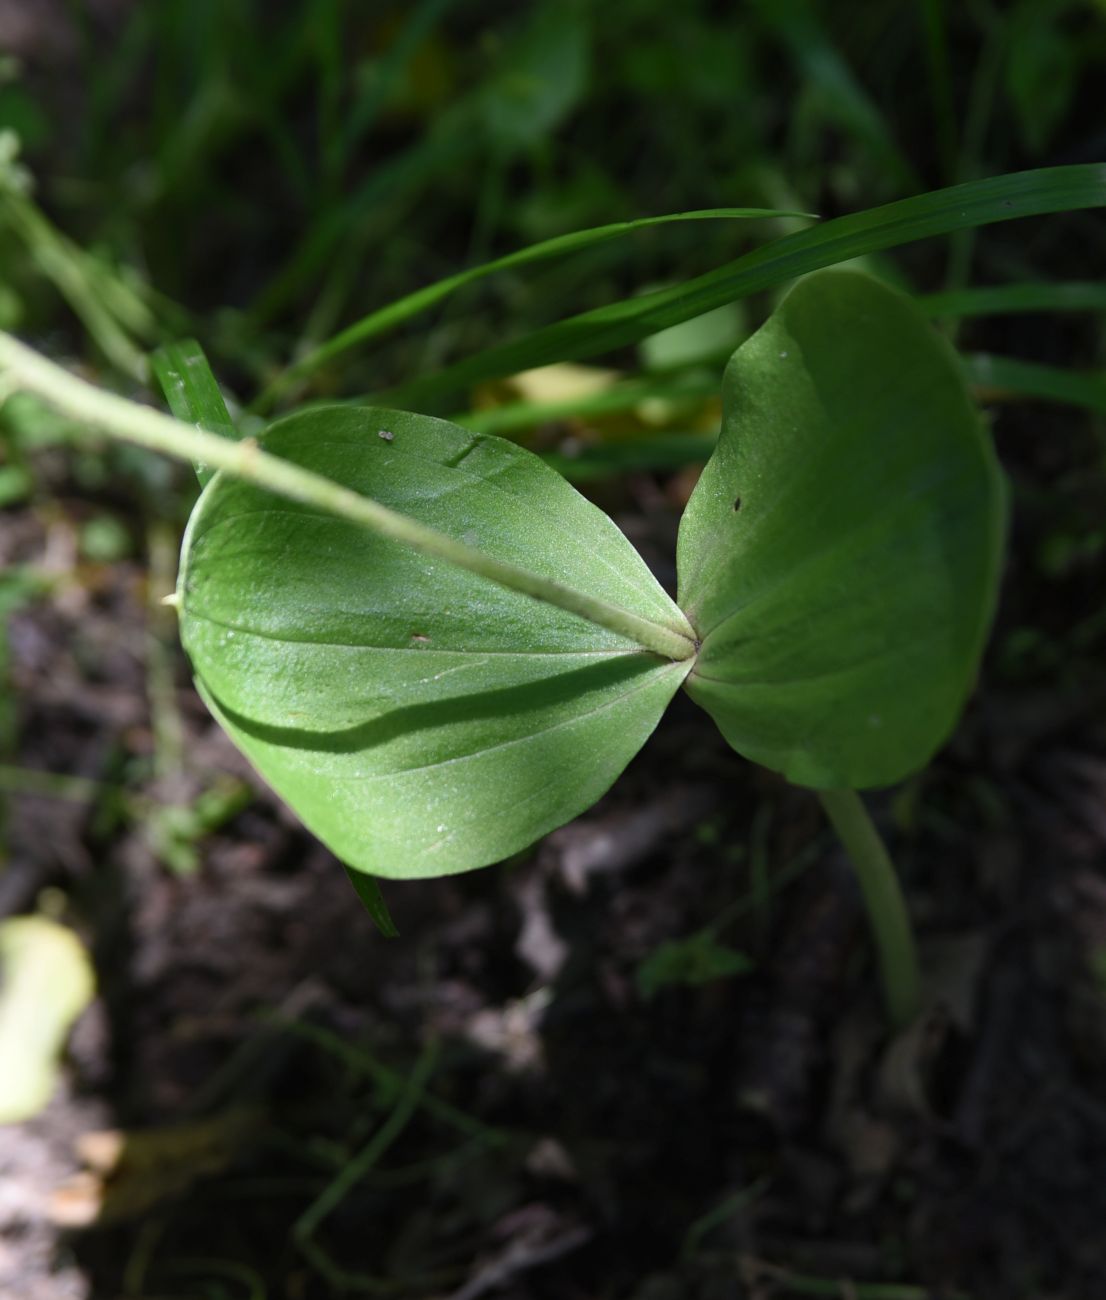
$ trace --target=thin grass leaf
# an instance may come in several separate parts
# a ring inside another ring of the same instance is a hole
[[[455,391],[477,382],[560,361],[583,359],[606,353],[728,302],[780,285],[817,269],[929,237],[1018,218],[1106,205],[1106,164],[1088,164],[1020,172],[954,186],[836,219],[766,244],[724,266],[679,285],[621,301],[561,321],[511,342],[475,354],[381,398],[397,405],[418,404],[430,396]]]
[[[241,436],[230,416],[216,380],[200,344],[195,339],[186,339],[159,347],[150,357],[150,366],[163,391],[172,414],[178,419],[234,441]],[[206,465],[196,464],[196,470],[201,486],[205,486],[213,472]]]
[[[1067,282],[1063,283],[1025,283],[996,286],[975,287],[939,292],[919,297],[917,301],[924,311],[933,318],[952,317],[972,317],[1044,311],[1106,311],[1106,284],[1091,282]]]
[[[381,58],[372,82],[353,103],[341,127],[338,139],[338,153],[343,166],[347,164],[356,148],[376,121],[381,109],[409,69],[411,61],[443,16],[454,4],[456,0],[422,0],[404,14],[404,21],[393,42]]]
[[[364,873],[345,866],[346,873],[358,897],[381,935],[386,938],[399,938],[399,932],[392,918],[378,883],[374,878]]]
[[[840,1277],[824,1278],[803,1274],[762,1261],[756,1261],[753,1266],[756,1272],[783,1286],[785,1294],[796,1296],[823,1297],[827,1300],[838,1300],[845,1295],[859,1300],[925,1300],[933,1293],[929,1288],[910,1284],[867,1282],[858,1282],[851,1279],[844,1280]],[[948,1300],[970,1300],[969,1296],[961,1291],[944,1292]]]
[[[959,132],[957,122],[956,99],[953,87],[947,26],[943,0],[920,0],[919,8],[925,35],[927,68],[933,105],[936,139],[944,177],[950,178],[956,175],[960,158]]]
[[[309,288],[324,272],[336,246],[383,202],[410,201],[416,192],[449,169],[463,166],[477,149],[480,138],[474,126],[474,108],[464,101],[439,115],[419,143],[372,170],[365,180],[340,205],[327,207],[307,227],[302,238],[284,266],[271,277],[249,313],[251,326],[257,331],[282,313],[299,293]]]
[[[819,6],[806,0],[795,0],[783,4],[768,0],[756,6],[761,20],[782,42],[802,75],[804,86],[802,101],[818,122],[832,122],[863,146],[896,189],[920,188],[918,176],[891,133],[888,120],[860,83],[827,31],[828,14],[819,14]]]
[[[108,361],[123,374],[141,382],[145,376],[144,352],[136,345],[134,335],[150,339],[155,325],[150,317],[143,317],[143,331],[132,331],[135,303],[120,283],[109,290],[104,282],[112,278],[105,268],[71,241],[52,224],[32,201],[21,194],[11,191],[0,194],[0,224],[9,227],[25,246],[30,259],[44,277],[50,281],[82,322]],[[119,296],[126,298],[123,314],[119,312]]]
[[[267,409],[280,394],[336,357],[386,332],[435,305],[461,288],[496,273],[571,253],[622,237],[643,228],[684,221],[792,217],[815,217],[811,214],[755,208],[718,208],[663,215],[615,223],[557,236],[457,273],[414,292],[372,313],[339,333],[293,365],[258,398],[254,409]]]
[[[1106,373],[1073,372],[1056,367],[988,354],[976,354],[964,358],[964,367],[969,381],[977,390],[977,395],[984,400],[1008,397],[1028,397],[1083,407],[1101,415],[1106,415]]]

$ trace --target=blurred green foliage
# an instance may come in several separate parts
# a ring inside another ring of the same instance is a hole
[[[219,376],[251,394],[291,359],[370,310],[468,264],[570,230],[654,213],[736,204],[835,214],[982,174],[1101,157],[1105,139],[1091,107],[1106,64],[1106,13],[1091,0],[1020,0],[1015,5],[762,0],[731,9],[696,0],[675,9],[656,0],[626,0],[617,6],[562,0],[523,6],[453,0],[356,6],[341,0],[159,0],[159,4],[68,5],[63,31],[33,34],[0,68],[0,126],[18,132],[47,222],[31,232],[9,210],[0,224],[0,313],[31,333],[57,327],[59,289],[115,367],[133,372],[125,342],[139,350],[187,331],[197,335]],[[724,225],[646,232],[627,246],[593,248],[548,268],[504,274],[469,290],[386,345],[351,356],[315,380],[318,394],[382,389],[448,359],[566,314],[715,266],[785,224],[752,232]],[[1017,240],[988,235],[987,279],[1017,275]],[[922,288],[942,286],[940,249],[910,253]],[[949,269],[962,281],[974,242],[967,239]],[[118,328],[87,320],[89,303]],[[1100,227],[1086,255],[1105,255]]]

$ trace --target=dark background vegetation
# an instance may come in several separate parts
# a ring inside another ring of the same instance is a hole
[[[0,1291],[15,1298],[310,1299],[345,1295],[736,1300],[782,1296],[1099,1298],[1106,1288],[1106,480],[1106,379],[1102,312],[1004,315],[945,324],[964,349],[1044,366],[1033,383],[977,386],[1012,485],[1013,535],[1001,610],[981,683],[957,736],[926,774],[872,801],[904,873],[933,993],[919,1031],[888,1046],[856,895],[810,797],[735,759],[706,717],[684,703],[598,808],[504,868],[386,890],[403,938],[379,938],[336,864],[253,779],[193,695],[164,596],[196,485],[187,469],[98,443],[30,404],[12,400],[0,416],[0,862],[0,911],[60,916],[89,945],[101,995],[77,1026],[55,1100],[22,1129],[0,1129]],[[150,399],[142,357],[157,342],[194,333],[230,396],[245,406],[296,356],[391,298],[492,256],[573,229],[668,211],[741,204],[833,216],[959,181],[1030,167],[1100,161],[1106,151],[1106,6],[1086,0],[617,3],[341,0],[0,0],[0,122],[23,142],[0,196],[0,322],[103,384]],[[412,384],[435,367],[567,315],[702,272],[798,225],[780,220],[672,225],[487,281],[311,377],[302,397],[346,396]],[[696,469],[668,438],[717,428],[713,398],[675,401],[662,389],[613,417],[569,413],[515,429],[530,446],[593,466],[585,485],[667,577],[676,522]],[[1022,221],[906,248],[869,266],[917,291],[1033,281],[1103,280],[1106,224],[1096,211]],[[708,323],[706,353],[736,345],[771,305],[756,298]],[[601,365],[652,384],[671,342],[601,358]],[[537,390],[488,384],[438,413],[486,409]],[[122,1158],[110,1168],[88,1134],[121,1134]],[[579,377],[557,371],[542,390],[572,402]],[[35,179],[31,198],[11,192],[17,164]]]

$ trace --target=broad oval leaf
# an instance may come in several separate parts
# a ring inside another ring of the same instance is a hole
[[[689,502],[678,539],[679,601],[703,644],[686,689],[712,715],[735,750],[803,785],[858,788],[892,783],[923,765],[950,733],[973,680],[995,603],[1005,519],[1002,477],[954,355],[911,301],[864,274],[826,270],[801,281],[761,330],[735,353],[724,379],[724,418],[719,444]]]
[[[205,489],[188,528],[179,586],[182,637],[205,697],[235,742],[310,828],[353,868],[392,878],[432,876],[474,868],[510,855],[586,808],[607,789],[648,736],[690,667],[647,652],[623,636],[332,517],[219,474]],[[266,436],[264,449],[326,476],[474,547],[688,635],[687,622],[614,523],[532,454],[496,437],[471,433],[443,421],[392,411],[345,407],[301,412],[275,424]]]

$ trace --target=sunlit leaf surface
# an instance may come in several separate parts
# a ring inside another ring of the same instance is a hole
[[[464,870],[504,858],[588,807],[607,789],[655,726],[690,665],[659,658],[612,632],[343,522],[219,475],[207,488],[189,526],[180,584],[182,636],[205,696],[235,741],[314,832],[351,866],[388,877],[424,876]],[[302,413],[274,425],[265,449],[317,471],[475,547],[684,632],[687,623],[613,522],[532,454],[505,442],[428,418],[381,410],[339,408]]]

